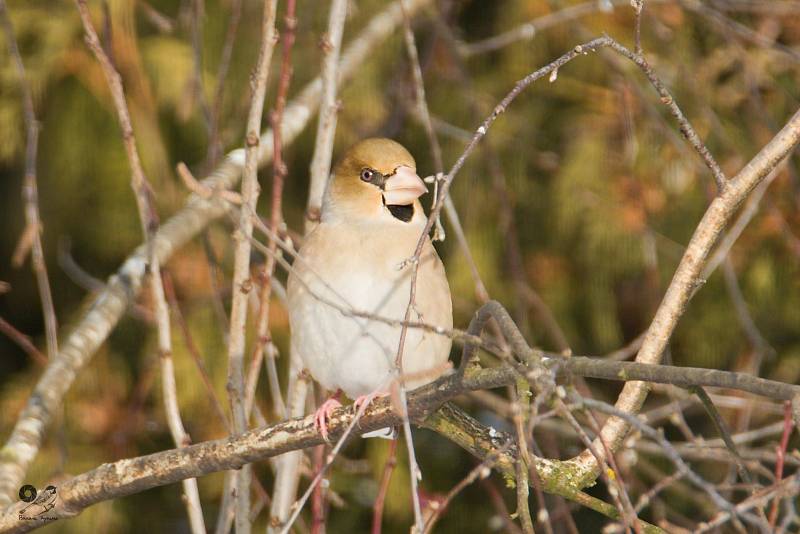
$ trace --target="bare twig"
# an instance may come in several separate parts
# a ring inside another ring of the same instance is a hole
[[[336,95],[340,51],[347,6],[347,1],[337,0],[331,4],[327,34],[323,39],[321,49],[323,53],[321,80],[322,86],[320,108],[314,152],[310,166],[310,181],[306,212],[305,231],[310,232],[319,221],[323,195],[329,176],[338,109]],[[278,463],[270,516],[270,529],[274,529],[288,518],[291,505],[295,498],[299,479],[299,464],[301,456],[298,452],[283,456]],[[290,371],[288,383],[288,406],[283,409],[286,416],[304,414],[307,388],[307,381],[297,376],[302,370],[303,365],[298,354],[294,350],[290,354]]]
[[[269,116],[273,127],[273,151],[274,157],[270,220],[270,227],[278,235],[283,224],[282,201],[284,182],[287,172],[282,153],[282,134],[281,125],[287,94],[292,72],[291,61],[291,50],[294,40],[294,29],[296,25],[294,0],[289,0],[285,20],[286,30],[283,37],[283,47],[278,92],[274,109]],[[278,352],[272,341],[269,325],[269,314],[275,266],[275,255],[277,244],[274,239],[269,239],[269,250],[273,253],[268,255],[266,264],[259,274],[260,282],[259,304],[257,322],[257,339],[253,359],[255,372],[253,376],[258,377],[256,361],[258,362],[265,356],[269,359],[268,369],[270,373],[272,394],[275,401],[274,409],[285,418],[286,416],[285,405],[281,396],[275,371],[275,358]]]
[[[702,274],[702,279],[708,279],[729,254],[733,246],[749,223],[758,212],[761,201],[769,187],[779,174],[779,170],[784,164],[780,164],[775,166],[767,176],[758,185],[749,196],[744,206],[736,220],[722,238],[704,268]]]
[[[529,476],[531,460],[526,437],[527,418],[530,410],[530,386],[526,380],[519,378],[515,386],[515,397],[512,409],[513,419],[519,453],[515,467],[516,471],[516,487],[517,505],[516,512],[523,530],[527,534],[534,534],[534,528],[529,505]]]
[[[121,77],[104,49],[94,28],[85,0],[76,0],[78,9],[86,36],[86,42],[100,64],[112,95],[122,133],[123,140],[131,169],[131,185],[134,191],[140,221],[148,253],[148,265],[150,273],[151,293],[154,305],[162,372],[162,388],[168,424],[173,440],[178,447],[186,446],[191,442],[182,424],[177,398],[176,387],[172,357],[172,347],[169,311],[164,294],[159,261],[152,245],[152,238],[158,226],[158,218],[151,200],[152,190],[147,180],[139,157],[129,112],[125,98]],[[205,527],[196,479],[187,477],[183,482],[185,501],[192,531],[196,534],[205,533]]]
[[[212,138],[212,113],[206,97],[203,81],[203,23],[205,16],[204,2],[201,0],[191,0],[191,7],[190,28],[193,63],[193,76],[192,85],[194,93],[192,100],[198,102],[202,113],[209,139],[209,147],[214,141]]]
[[[433,158],[435,175],[434,182],[434,190],[432,205],[436,203],[440,182],[443,176],[444,168],[441,148],[433,128],[429,109],[427,103],[422,70],[420,65],[419,56],[410,19],[404,9],[403,32],[406,51],[409,57],[414,84],[416,108],[424,127]],[[445,240],[445,231],[441,223],[440,217],[436,217],[433,241],[441,241]]]
[[[791,402],[787,400],[784,403],[784,427],[779,446],[775,447],[778,457],[775,468],[775,473],[776,483],[780,483],[783,478],[784,463],[790,435],[792,431]],[[774,498],[769,515],[769,526],[774,529],[776,524],[780,499]]]
[[[178,162],[176,169],[179,176],[190,191],[205,199],[209,199],[216,195],[220,198],[235,205],[242,205],[242,197],[240,193],[226,189],[221,188],[214,190],[196,179],[188,168],[183,162]]]
[[[30,234],[30,247],[32,266],[37,282],[45,325],[48,357],[54,358],[58,353],[57,331],[58,327],[46,265],[41,237],[42,227],[38,204],[37,167],[36,163],[39,131],[40,126],[36,116],[31,88],[17,44],[12,24],[8,16],[5,0],[0,0],[0,22],[6,35],[8,50],[14,63],[20,83],[27,136],[25,160],[25,175],[23,189],[23,197],[25,201],[25,213],[26,227],[22,235]],[[20,258],[16,258],[15,264],[21,264]]]
[[[697,395],[709,416],[710,416],[723,441],[736,460],[737,469],[742,480],[749,484],[753,484],[753,478],[747,469],[728,428],[727,425],[708,394],[701,386],[692,386],[689,390]]]
[[[321,43],[321,48],[323,55],[321,74],[322,84],[322,95],[314,151],[310,167],[310,182],[306,213],[306,233],[310,232],[319,220],[324,190],[330,173],[331,161],[336,128],[338,111],[336,81],[341,44],[347,8],[347,0],[332,0],[327,31]]]
[[[318,484],[313,492],[312,503],[312,525],[311,534],[323,534],[325,525],[324,484]],[[323,465],[326,445],[319,445],[313,449],[313,455],[315,474],[320,472]]]
[[[676,120],[681,132],[693,148],[700,156],[711,171],[719,192],[723,192],[728,184],[727,178],[714,158],[681,110],[675,102],[674,98],[655,73],[645,58],[641,54],[632,52],[617,42],[612,40],[609,44],[610,48],[632,61],[645,75],[659,94],[662,103],[667,106],[670,112]]]
[[[626,530],[636,522],[636,516],[623,485],[618,481],[617,470],[611,467],[616,463],[607,445],[600,440],[601,452],[572,413],[569,406],[560,398],[555,400],[557,410],[561,416],[570,425],[586,448],[593,456],[601,467],[600,472],[600,477],[605,483],[613,502],[625,524]]]
[[[699,525],[695,532],[699,534],[712,531],[731,520],[734,515],[738,513],[743,513],[757,506],[763,506],[773,499],[777,499],[784,498],[788,496],[797,496],[800,491],[800,475],[795,474],[770,487],[760,491],[755,495],[736,505],[733,511],[729,510],[723,510],[712,519]]]
[[[242,178],[242,208],[237,229],[233,281],[233,292],[230,316],[230,331],[228,347],[228,377],[227,386],[233,421],[233,435],[242,435],[248,428],[244,397],[244,375],[245,333],[247,313],[247,293],[253,288],[250,278],[250,238],[252,234],[252,216],[255,212],[260,188],[257,179],[259,136],[267,82],[274,41],[277,0],[264,0],[261,28],[261,43],[251,87],[252,95],[245,136],[245,163]],[[250,484],[251,472],[249,466],[244,466],[236,475],[234,500],[236,530],[238,534],[250,533]]]
[[[681,4],[705,17],[715,25],[738,36],[739,38],[764,48],[780,52],[795,62],[800,61],[800,53],[791,47],[775,41],[774,39],[770,39],[739,22],[727,16],[719,11],[696,0],[683,0]]]
[[[733,506],[720,495],[713,485],[699,476],[683,461],[678,452],[659,432],[641,422],[637,417],[626,413],[608,404],[592,399],[579,397],[575,399],[580,406],[582,404],[589,408],[622,418],[635,427],[645,435],[659,444],[663,449],[667,456],[681,473],[697,487],[707,493],[718,507],[724,510],[733,511]]]
[[[485,135],[488,129],[498,116],[503,113],[509,104],[527,87],[535,81],[573,59],[584,52],[593,51],[610,43],[610,38],[600,38],[578,46],[573,50],[521,80],[516,85],[496,107],[491,115],[486,119],[473,136],[470,142],[442,182],[440,193],[417,243],[414,254],[410,261],[412,265],[409,301],[404,318],[404,322],[409,322],[416,298],[417,280],[419,263],[425,243],[437,217],[442,208],[450,186],[455,176],[478,143]],[[404,393],[402,378],[403,371],[402,362],[407,330],[407,326],[402,326],[395,364],[401,378],[400,386],[401,400]],[[418,531],[422,531],[421,514],[418,510],[418,505],[415,499],[415,514]],[[407,436],[409,447],[409,454],[413,455],[413,448],[410,444],[410,436]],[[412,485],[415,483],[412,476]]]
[[[371,534],[381,534],[382,526],[382,519],[386,495],[387,495],[392,476],[397,463],[397,438],[389,441],[389,448],[380,483],[379,484],[379,490],[373,506],[373,514]]]
[[[633,7],[635,15],[635,27],[634,34],[635,46],[634,50],[636,54],[642,55],[641,36],[641,24],[642,12],[644,8],[645,2],[644,0],[631,0],[631,6]]]
[[[12,325],[2,318],[0,318],[0,332],[2,332],[13,341],[21,348],[32,358],[34,362],[40,366],[47,366],[48,359],[45,355],[41,353],[31,341],[29,337],[21,332]]]
[[[641,381],[657,383],[667,383],[682,387],[698,386],[726,388],[753,393],[777,400],[789,400],[800,391],[800,386],[773,381],[750,375],[752,374],[697,368],[649,364],[637,362],[617,362],[577,356],[569,358],[561,358],[555,354],[548,354],[552,357],[544,364],[560,369],[567,373],[574,373],[581,376],[612,380]]]

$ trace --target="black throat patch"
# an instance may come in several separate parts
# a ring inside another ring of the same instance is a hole
[[[389,210],[392,216],[401,221],[406,223],[410,222],[413,217],[414,213],[414,207],[412,203],[408,205],[388,205],[386,206]]]

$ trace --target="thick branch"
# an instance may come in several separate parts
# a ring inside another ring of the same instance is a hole
[[[235,437],[211,441],[102,465],[58,485],[58,505],[45,515],[52,520],[74,517],[93,504],[141,492],[153,488],[220,471],[240,468],[244,465],[292,451],[323,444],[324,440],[314,425],[313,416],[288,420],[266,428],[255,429]],[[508,435],[480,424],[459,410],[449,405],[440,408],[448,400],[468,390],[490,389],[511,384],[520,376],[508,366],[469,373],[462,379],[459,374],[454,373],[409,393],[409,417],[446,436],[479,458],[496,455],[495,467],[513,484],[517,450]],[[545,491],[568,497],[603,513],[614,513],[613,506],[608,509],[579,492],[576,481],[563,470],[563,462],[536,458],[535,463]],[[402,424],[402,417],[393,411],[390,398],[373,402],[360,419],[354,430],[358,435],[381,428]],[[0,534],[29,531],[43,525],[46,521],[19,520],[19,510],[27,504],[20,502],[7,507],[0,518]],[[353,408],[341,408],[334,412],[329,426],[332,439],[337,440],[354,418]]]

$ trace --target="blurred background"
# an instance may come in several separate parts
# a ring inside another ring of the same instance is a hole
[[[457,176],[451,190],[479,274],[488,294],[510,310],[530,342],[545,349],[601,356],[626,346],[646,329],[692,233],[715,192],[713,179],[637,66],[608,50],[571,61],[554,79],[538,81],[513,103]],[[34,95],[41,131],[37,161],[43,243],[62,339],[85,310],[90,298],[142,240],[127,160],[104,76],[87,46],[74,4],[65,0],[10,0],[8,8]],[[261,1],[244,0],[228,73],[220,84],[218,68],[234,0],[114,0],[90,3],[95,22],[123,78],[139,148],[162,222],[180,209],[189,194],[174,170],[183,161],[201,178],[225,152],[242,145],[250,97],[248,80],[260,43]],[[725,0],[707,2],[647,0],[641,27],[645,55],[729,177],[733,175],[774,135],[800,104],[800,2]],[[438,0],[413,19],[431,115],[449,169],[482,119],[519,79],[582,42],[606,33],[633,49],[634,12],[626,1],[501,0]],[[675,364],[743,371],[794,384],[800,379],[800,180],[796,154],[777,172],[728,259],[706,281],[679,324],[667,356]],[[173,447],[162,407],[156,339],[147,297],[141,297],[75,382],[26,481],[39,487],[52,479],[89,470],[101,463]],[[227,415],[224,310],[230,306],[233,224],[222,218],[164,265],[175,296],[172,314],[179,401],[187,430],[195,443],[227,435],[191,353],[201,357]],[[28,262],[16,269],[10,260],[25,225],[21,192],[24,173],[25,132],[19,81],[3,38],[0,48],[0,280],[9,285],[0,297],[0,317],[45,352],[44,326],[36,284]],[[435,173],[430,146],[414,108],[413,77],[399,30],[374,51],[342,91],[334,158],[357,139],[378,135],[396,138],[415,155],[421,176]],[[88,508],[79,518],[46,526],[48,532],[188,532],[178,486],[169,486]],[[333,468],[332,487],[340,499],[330,508],[329,532],[366,531],[387,447],[384,441],[354,441]],[[514,510],[514,493],[496,476],[468,487],[444,513],[439,532],[484,532],[504,529],[496,499]],[[0,338],[0,434],[5,441],[43,367],[4,333]],[[319,74],[328,10],[326,2],[300,0],[289,99]],[[434,434],[421,430],[416,436],[426,495],[442,496],[477,463],[471,456]],[[288,227],[301,233],[316,125],[315,118],[283,153],[289,168],[283,207]],[[452,287],[456,326],[465,328],[480,302],[471,268],[451,233],[438,246]],[[406,461],[402,452],[387,501],[385,532],[405,532],[412,521]],[[777,421],[781,407],[769,404],[744,409],[721,407],[734,430]],[[672,469],[659,455],[642,452],[642,462],[628,481],[636,495]],[[283,303],[273,300],[270,323],[280,355],[278,370],[285,386],[289,331]],[[345,28],[345,46],[387,2],[352,0]],[[199,480],[207,524],[214,525],[224,478],[219,473]],[[702,504],[679,490],[668,490],[674,521],[702,512]],[[221,85],[217,151],[210,146],[207,108]],[[580,532],[597,532],[607,520],[580,507],[572,514]],[[541,435],[543,451],[566,458],[582,449],[575,438],[555,443]],[[698,435],[717,436],[701,409],[689,407],[685,420]],[[272,168],[261,171],[260,215],[268,219]],[[505,423],[473,398],[460,401],[471,413],[500,426]],[[265,379],[255,398],[268,421],[276,421]],[[273,56],[266,110],[274,106],[280,47]],[[613,401],[619,385],[590,381],[595,397]],[[726,476],[728,465],[708,462],[703,473],[716,482]],[[268,492],[272,484],[272,471],[264,461],[254,471]],[[533,26],[503,40],[485,41],[528,22]],[[682,440],[681,424],[664,422],[668,436]],[[665,404],[672,396],[661,391],[647,402],[649,407]],[[646,509],[642,518],[657,519],[658,509]],[[266,525],[267,512],[259,514],[256,529]],[[279,29],[285,4],[279,1]]]

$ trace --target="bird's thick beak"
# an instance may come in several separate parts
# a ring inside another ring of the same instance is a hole
[[[384,190],[383,194],[386,205],[406,205],[410,204],[420,196],[428,191],[423,181],[411,167],[405,166],[401,166],[396,169],[395,173],[387,178],[384,186]]]

